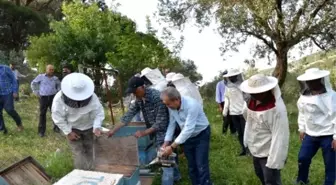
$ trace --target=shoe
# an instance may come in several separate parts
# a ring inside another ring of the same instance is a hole
[[[24,129],[25,128],[21,125],[22,126],[18,126],[17,129],[18,132],[22,132]]]
[[[39,133],[39,135],[41,138],[45,136],[45,134],[43,133]]]
[[[55,133],[60,133],[60,129],[58,127],[54,127],[53,130]]]
[[[246,154],[247,156],[246,151],[242,151],[239,155],[240,156],[246,156]]]

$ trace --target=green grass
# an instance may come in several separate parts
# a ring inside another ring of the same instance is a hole
[[[48,174],[52,176],[54,181],[60,178],[72,170],[72,161],[70,152],[66,141],[64,137],[58,134],[53,134],[50,117],[47,122],[48,128],[45,139],[37,136],[38,112],[38,103],[36,98],[31,98],[16,104],[17,109],[22,118],[25,127],[25,131],[21,133],[16,133],[14,122],[5,114],[5,118],[6,124],[9,129],[9,135],[5,136],[0,133],[0,169],[1,169],[29,155],[33,157],[45,167]],[[229,135],[224,137],[221,133],[222,121],[215,104],[210,101],[205,101],[205,109],[212,127],[212,131],[210,155],[211,176],[215,184],[220,185],[261,185],[254,173],[251,157],[237,157],[239,150],[239,146],[237,138]],[[287,185],[292,184],[296,177],[297,171],[297,157],[300,144],[298,138],[297,129],[296,114],[294,110],[290,114],[291,133],[290,148],[287,164],[282,172],[283,185]],[[323,161],[321,157],[321,152],[319,152],[314,159],[312,164],[310,177],[312,185],[319,185],[323,184],[324,174],[324,168]],[[183,178],[179,185],[190,185],[187,173],[187,166],[185,158],[181,158],[180,168],[182,172]],[[160,179],[156,178],[155,184],[160,185]],[[61,152],[55,153],[58,148]]]

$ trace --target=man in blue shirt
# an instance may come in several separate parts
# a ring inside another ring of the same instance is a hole
[[[130,106],[128,111],[122,116],[121,121],[122,124],[115,126],[108,134],[109,137],[113,136],[119,129],[131,122],[135,115],[142,112],[145,121],[147,126],[147,129],[143,131],[137,131],[134,136],[138,138],[150,135],[155,134],[156,138],[156,145],[158,149],[163,145],[167,129],[169,122],[169,113],[167,108],[162,102],[160,98],[160,92],[155,89],[146,87],[144,79],[137,77],[132,77],[128,83],[127,93],[130,94],[131,93],[136,96],[136,101]],[[180,174],[177,167],[172,168],[163,168],[162,180],[161,185],[173,185],[175,180],[176,181],[180,180]]]
[[[177,146],[183,144],[184,152],[188,162],[189,175],[193,185],[208,185],[212,184],[210,177],[209,162],[210,127],[208,120],[200,103],[193,99],[188,97],[181,97],[180,93],[173,87],[167,87],[161,94],[161,98],[163,102],[169,109],[169,126],[165,137],[165,141],[163,146],[164,150],[163,156],[169,156]],[[172,142],[176,126],[177,123],[182,130],[178,137]]]
[[[46,129],[46,114],[48,109],[51,109],[53,100],[55,95],[57,94],[57,92],[61,90],[61,86],[60,81],[54,74],[54,66],[52,65],[48,65],[46,69],[46,73],[38,75],[31,83],[31,88],[34,94],[39,97],[40,109],[38,132],[40,137],[44,137]],[[54,124],[54,129],[53,127],[54,132],[60,132],[59,128]]]
[[[16,98],[17,97],[18,89],[17,81],[12,71],[9,67],[2,65],[0,65],[0,131],[3,131],[5,135],[6,133],[7,135],[7,130],[5,126],[2,112],[4,108],[6,111],[14,120],[15,121],[19,131],[23,130],[21,119],[17,112],[15,111],[14,106],[14,98]]]
[[[225,93],[226,83],[223,79],[217,83],[216,90],[216,102],[218,103],[220,114],[222,115],[223,110],[225,102],[225,98],[224,97]],[[229,126],[231,134],[235,134],[236,132],[236,130],[233,123],[232,123],[230,115],[228,114],[227,116],[223,116],[223,124],[222,131],[224,135],[227,131]],[[224,75],[223,76],[227,74],[227,71],[224,71],[222,75]]]

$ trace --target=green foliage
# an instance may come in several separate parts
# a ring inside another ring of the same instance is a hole
[[[29,35],[38,35],[48,30],[48,22],[45,16],[42,15],[27,7],[22,6],[18,6],[6,0],[0,0],[0,50],[8,51],[13,50],[18,51],[25,48],[27,44],[27,39]]]

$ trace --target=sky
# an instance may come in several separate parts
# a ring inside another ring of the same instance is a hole
[[[252,49],[257,42],[257,41],[251,39],[241,46],[238,53],[231,53],[225,56],[226,61],[224,61],[219,49],[224,40],[219,35],[215,33],[216,26],[214,24],[206,28],[200,33],[198,28],[192,25],[187,25],[182,33],[178,30],[174,31],[174,35],[178,36],[181,34],[185,37],[184,44],[180,54],[181,59],[189,59],[193,60],[198,68],[198,70],[203,76],[203,82],[209,82],[223,70],[233,68],[244,68],[243,60],[248,59],[252,59],[251,47]],[[116,0],[112,4],[121,3],[117,10],[131,19],[136,22],[138,31],[146,31],[146,16],[150,17],[152,21],[152,26],[159,31],[162,27],[156,21],[153,15],[157,10],[157,0]],[[259,68],[268,68],[273,66],[267,66],[267,59],[263,60],[258,60],[256,66]],[[311,49],[302,54],[295,54],[292,59],[297,59],[313,52]],[[105,0],[106,4],[110,6],[113,0]],[[317,50],[314,47],[314,52]]]

